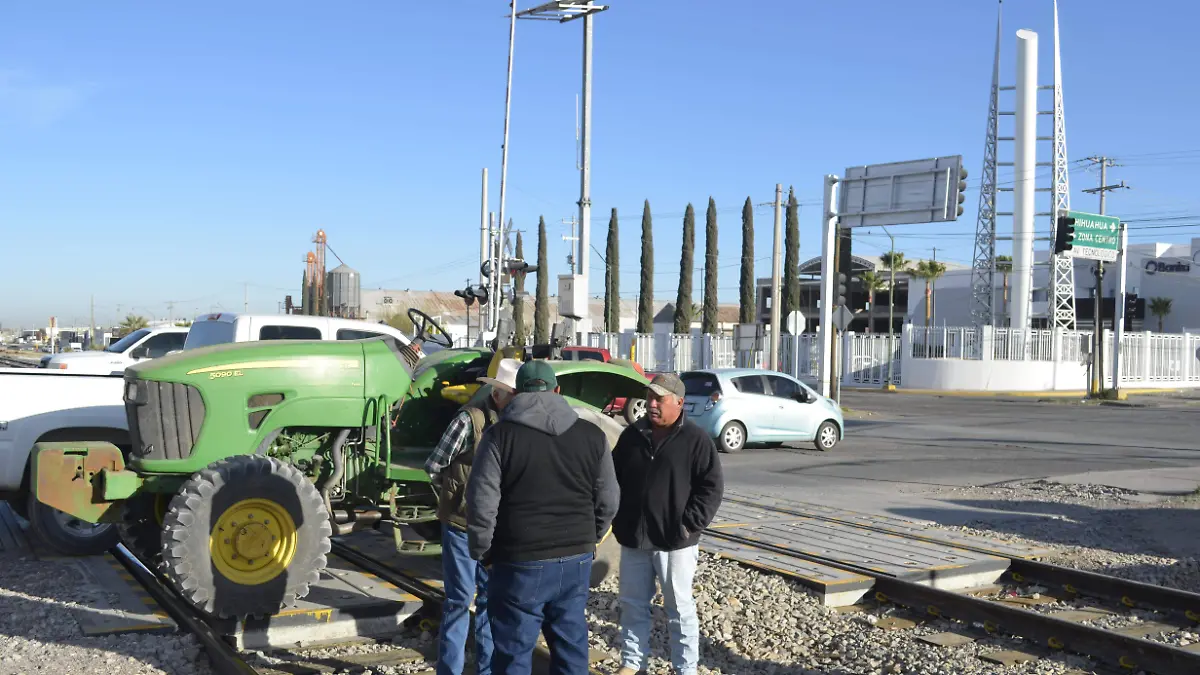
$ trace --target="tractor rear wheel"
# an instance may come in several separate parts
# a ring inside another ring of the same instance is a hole
[[[164,520],[162,553],[165,572],[181,592],[198,609],[217,618],[238,618],[271,615],[303,598],[326,566],[332,532],[328,514],[318,490],[296,467],[263,456],[236,456],[214,463],[188,480],[171,502]]]

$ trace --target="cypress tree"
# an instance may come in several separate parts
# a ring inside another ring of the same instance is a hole
[[[689,333],[692,316],[692,276],[694,261],[694,208],[690,202],[686,207],[683,224],[682,246],[679,281],[674,318],[674,332],[680,334]]]
[[[753,209],[751,199],[747,196],[742,213],[742,248],[741,253],[739,319],[739,323],[754,323],[756,314],[755,297],[754,262],[754,238]]]
[[[613,208],[611,214],[606,249],[605,316],[605,332],[615,333],[620,331],[619,253],[618,224],[617,208]]]
[[[300,314],[307,313],[307,290],[308,286],[307,281],[307,269],[302,274],[302,282],[301,291],[299,295],[299,302],[301,303],[300,310]]]
[[[641,272],[639,294],[637,333],[653,333],[653,250],[651,214],[649,202],[645,199],[641,230]]]
[[[705,263],[702,334],[716,334],[718,330],[718,301],[717,294],[718,254],[717,241],[718,237],[717,214],[715,201],[710,197],[706,215],[706,246]]]
[[[512,308],[514,331],[514,343],[518,346],[525,346],[528,334],[523,308],[524,298],[524,274],[518,274],[515,278],[515,290]],[[522,233],[518,232],[516,238],[515,257],[524,261]]]
[[[549,281],[547,259],[546,229],[543,217],[539,217],[538,232],[537,267],[536,275],[537,279],[534,320],[534,339],[536,344],[548,344],[550,339],[549,294]]]
[[[789,186],[789,191],[786,210],[785,259],[783,274],[784,285],[783,300],[781,310],[781,320],[786,326],[786,321],[791,312],[800,309],[800,286],[798,274],[799,239],[798,206],[793,190]]]

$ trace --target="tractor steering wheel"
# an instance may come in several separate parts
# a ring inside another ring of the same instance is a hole
[[[453,342],[448,333],[427,314],[416,308],[408,308],[407,315],[416,330],[416,340],[423,343],[427,342],[447,348],[453,348]]]

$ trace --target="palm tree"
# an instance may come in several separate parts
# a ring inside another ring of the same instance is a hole
[[[140,315],[128,314],[119,327],[123,336],[148,326],[148,320]]]
[[[947,268],[945,264],[936,261],[928,260],[922,260],[909,272],[913,277],[921,279],[925,281],[925,327],[928,331],[931,321],[931,292],[932,284],[939,278],[945,274]]]
[[[1164,332],[1164,319],[1171,313],[1173,301],[1171,298],[1161,297],[1151,297],[1149,305],[1150,312],[1158,318],[1158,332]]]
[[[1002,315],[1007,321],[1008,311],[1008,302],[1009,276],[1012,270],[1013,264],[1013,258],[1009,255],[998,255],[995,259],[995,263],[996,269],[1002,273],[1003,281],[1002,308]]]
[[[880,273],[873,271],[867,271],[859,275],[858,278],[863,287],[868,292],[868,300],[869,308],[868,315],[867,334],[873,333],[873,322],[875,314],[875,293],[888,287],[887,283]]]
[[[906,270],[908,263],[904,253],[892,250],[881,255],[879,260],[889,272],[888,280],[889,300],[889,307],[895,307],[895,301],[894,274],[897,272],[902,272]],[[889,335],[893,330],[892,320],[889,317]]]

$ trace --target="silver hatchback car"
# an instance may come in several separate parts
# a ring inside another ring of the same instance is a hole
[[[722,452],[738,452],[748,443],[813,442],[818,450],[829,451],[844,437],[844,420],[840,406],[834,401],[819,395],[804,383],[786,374],[764,369],[709,369],[684,372],[681,376],[686,392],[684,409],[689,418],[708,432]]]

